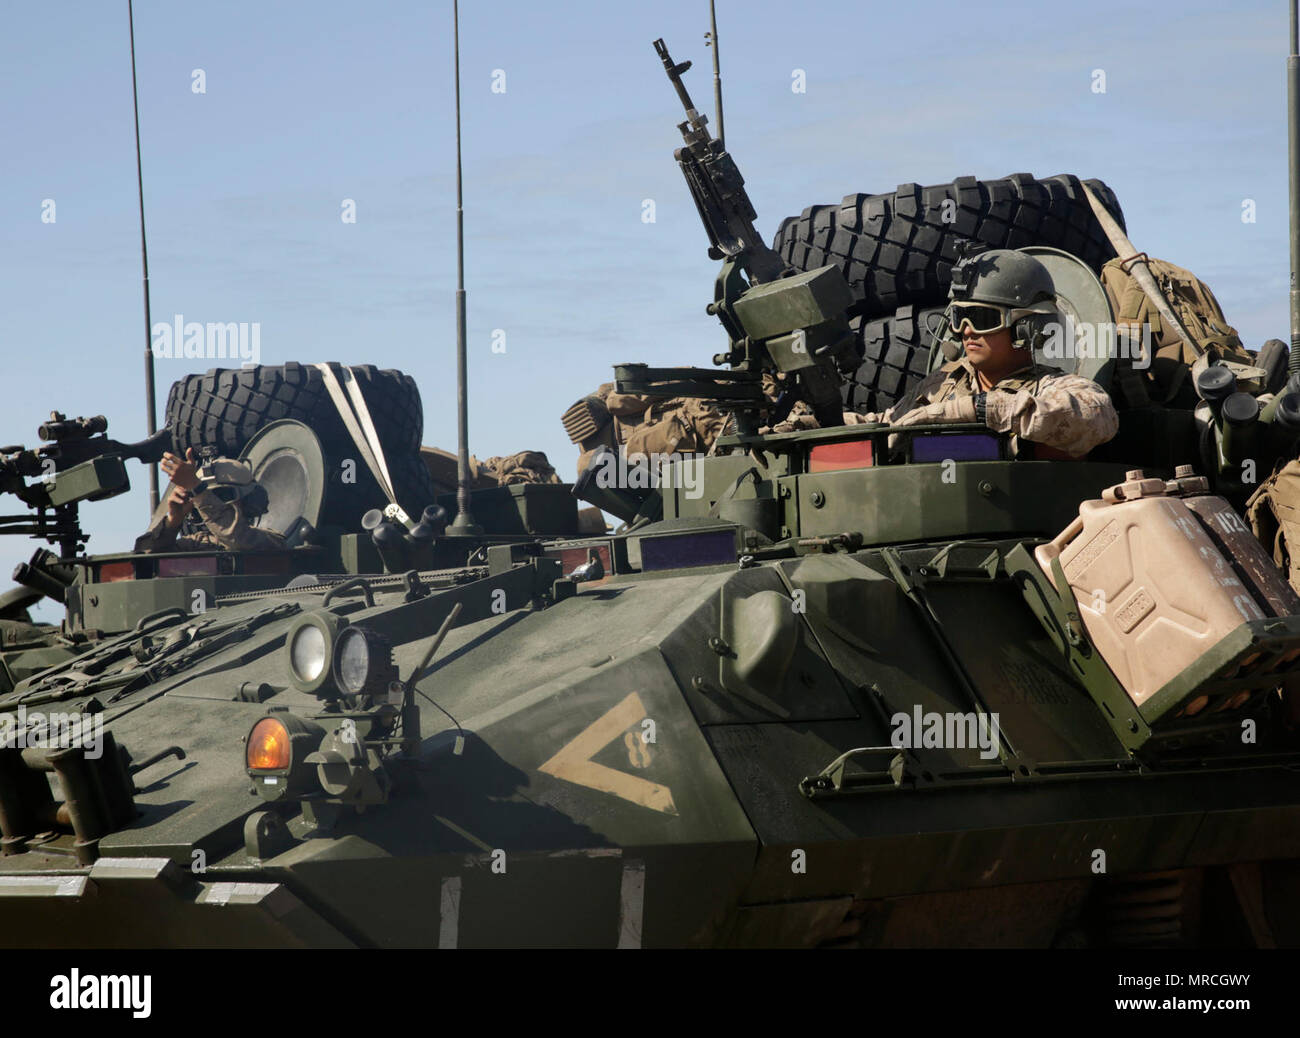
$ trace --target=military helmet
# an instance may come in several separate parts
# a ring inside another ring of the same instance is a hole
[[[1043,264],[1031,256],[1015,250],[996,249],[966,255],[953,268],[950,296],[953,330],[959,326],[954,309],[976,310],[983,306],[996,308],[1001,312],[1002,322],[986,329],[974,324],[975,329],[992,331],[1005,327],[1010,328],[1014,344],[1019,348],[1030,348],[1042,340],[1048,323],[1059,316],[1055,303],[1056,293],[1051,275]]]
[[[198,481],[194,492],[209,492],[226,503],[239,502],[247,518],[251,520],[265,513],[270,502],[265,489],[255,480],[251,467],[245,462],[223,457],[219,457],[205,463],[196,473]]]
[[[988,303],[1013,308],[1029,308],[1039,303],[1055,301],[1055,287],[1047,268],[1035,258],[1016,250],[1000,249],[981,252],[960,261],[953,270],[950,298],[955,301]]]

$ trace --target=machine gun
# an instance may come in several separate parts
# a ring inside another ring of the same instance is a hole
[[[132,458],[155,464],[172,445],[170,430],[165,429],[138,443],[125,444],[107,437],[107,419],[103,416],[70,419],[56,411],[38,429],[39,439],[51,442],[30,450],[20,446],[0,447],[0,493],[12,494],[34,511],[25,514],[0,516],[0,534],[26,535],[58,545],[62,559],[77,556],[88,538],[79,525],[78,507],[81,501],[98,501],[129,491],[130,485],[123,459]]]
[[[707,118],[696,110],[680,76],[691,67],[691,61],[674,64],[663,41],[659,39],[653,44],[686,111],[688,121],[678,124],[686,145],[674,152],[710,239],[709,255],[711,259],[736,258],[752,284],[774,281],[792,272],[777,253],[763,241],[753,224],[756,213],[744,187],[744,179],[730,154],[723,150],[721,142],[713,138],[707,126]]]
[[[853,346],[846,313],[855,300],[841,272],[833,265],[797,274],[763,240],[753,224],[756,214],[735,161],[708,129],[707,118],[696,110],[681,78],[692,62],[673,63],[662,38],[653,44],[686,111],[687,119],[679,125],[685,144],[674,152],[710,240],[709,257],[724,260],[708,312],[718,317],[731,339],[730,351],[713,357],[715,365],[730,364],[732,373],[695,369],[644,369],[635,380],[616,379],[619,391],[658,395],[681,395],[720,399],[734,408],[741,435],[756,434],[759,414],[766,404],[758,381],[761,373],[780,373],[796,384],[822,426],[842,425],[838,361],[849,361]],[[733,392],[720,396],[718,387],[728,382]],[[673,394],[664,392],[663,384],[673,385]]]

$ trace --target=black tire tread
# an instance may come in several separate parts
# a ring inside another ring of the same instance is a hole
[[[1022,172],[986,182],[963,176],[948,184],[926,187],[906,183],[890,194],[851,194],[838,205],[814,205],[780,223],[772,246],[793,268],[803,271],[834,264],[841,270],[856,296],[853,316],[887,317],[906,305],[932,306],[946,299],[959,241],[975,239],[993,248],[1018,248],[1030,245],[1054,246],[1077,256],[1097,271],[1115,254],[1090,207],[1078,177],[1066,173],[1040,180]],[[1124,217],[1114,193],[1100,180],[1086,182],[1123,227]]]
[[[176,451],[213,445],[224,456],[236,457],[256,432],[275,420],[292,419],[310,425],[320,441],[330,482],[321,523],[359,530],[361,515],[370,508],[382,508],[389,502],[356,449],[326,389],[321,373],[312,366],[291,362],[284,365],[212,370],[183,378],[172,385],[166,406],[166,420]],[[382,446],[398,502],[415,518],[436,496],[437,490],[419,453],[423,431],[423,408],[415,380],[399,371],[358,364],[350,369],[361,388]],[[343,458],[354,460],[355,482],[342,482]]]
[[[183,452],[189,447],[214,446],[225,456],[237,456],[249,439],[263,426],[278,419],[293,419],[311,425],[326,449],[351,442],[327,392],[320,371],[308,365],[289,363],[234,369],[213,368],[202,374],[190,375],[172,384],[166,407],[166,421],[177,449]],[[418,451],[423,433],[423,410],[415,380],[399,371],[378,369],[371,365],[352,366],[385,451]]]
[[[884,411],[900,399],[925,377],[928,368],[930,347],[934,332],[946,307],[923,307],[908,305],[897,309],[891,316],[873,318],[855,317],[850,322],[859,359],[857,367],[841,387],[844,409],[862,414]]]

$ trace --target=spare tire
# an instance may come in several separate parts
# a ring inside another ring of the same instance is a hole
[[[336,456],[327,459],[327,484],[321,518],[322,525],[336,526],[351,531],[359,531],[361,518],[371,508],[383,508],[390,503],[368,468],[353,449],[350,457],[355,459],[355,465],[348,467],[349,482],[344,481],[344,468]],[[434,503],[439,492],[419,452],[406,452],[398,455],[388,455],[386,462],[397,500],[412,518],[418,522],[423,508]]]
[[[1051,246],[1076,255],[1096,271],[1116,255],[1092,211],[1078,178],[1064,174],[1040,180],[1023,173],[988,182],[962,176],[950,184],[927,187],[907,183],[891,194],[846,196],[839,205],[815,205],[780,223],[772,247],[795,269],[805,271],[832,264],[841,270],[858,300],[851,313],[859,317],[886,317],[905,305],[934,306],[946,301],[959,241],[975,240],[994,248],[1018,248],[1029,245]],[[1086,181],[1123,227],[1123,214],[1113,193],[1101,180]]]
[[[841,389],[845,409],[863,414],[884,411],[904,396],[926,375],[933,333],[942,319],[946,307],[924,307],[904,306],[888,317],[872,318],[854,317],[850,323],[859,360],[856,370],[848,375]]]
[[[336,448],[351,449],[351,441],[330,397],[320,371],[309,365],[289,363],[281,366],[262,365],[235,369],[217,368],[179,380],[170,388],[165,418],[177,450],[183,452],[189,447],[214,446],[225,456],[236,457],[253,434],[269,422],[288,417],[312,426],[327,453]],[[350,368],[361,389],[385,453],[418,452],[423,432],[423,411],[418,389],[412,378],[397,370],[380,370],[370,365],[357,365]]]
[[[213,445],[221,454],[235,458],[258,430],[270,422],[287,417],[308,424],[319,438],[327,469],[327,485],[320,523],[357,531],[363,512],[389,503],[346,430],[317,368],[293,362],[280,366],[257,366],[239,369],[212,369],[204,374],[187,376],[171,386],[165,416],[177,451]],[[423,429],[423,409],[415,380],[399,371],[358,364],[350,370],[360,386],[385,455],[397,500],[415,518],[438,494],[419,452]]]

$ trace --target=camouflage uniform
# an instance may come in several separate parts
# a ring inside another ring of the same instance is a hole
[[[780,422],[759,428],[760,434],[783,433],[819,428],[819,424],[810,405],[802,399],[797,399]],[[770,373],[764,373],[761,379],[762,391],[770,404],[775,404],[781,393],[786,387],[784,383],[785,375],[777,376]]]
[[[1016,438],[1051,447],[1077,458],[1112,438],[1118,429],[1118,417],[1109,396],[1098,384],[1087,378],[1031,363],[998,381],[986,394],[980,391],[974,367],[965,358],[948,363],[929,375],[900,402],[881,415],[866,415],[865,421],[882,421],[897,425],[977,422],[976,402],[983,395],[986,424],[994,431],[1013,434]]]
[[[509,456],[493,457],[481,462],[471,458],[471,468],[475,476],[489,476],[502,486],[514,484],[558,484],[562,481],[544,453],[535,451],[523,451]]]
[[[191,536],[178,536],[180,527],[169,527],[164,513],[145,534],[136,539],[134,548],[136,552],[200,551],[220,549],[231,551],[249,551],[281,549],[287,547],[284,537],[276,531],[263,529],[250,525],[240,507],[234,503],[224,502],[212,492],[200,491],[194,495],[195,507],[206,528]]]
[[[706,453],[727,424],[728,415],[706,400],[695,398],[665,398],[634,394],[616,393],[614,383],[604,383],[593,395],[613,420],[589,435],[577,440],[581,452],[578,464],[579,473],[585,469],[597,447],[625,445],[627,455],[640,454]]]
[[[647,408],[645,420],[630,432],[626,440],[627,454],[644,454],[702,453],[707,452],[728,421],[728,416],[709,402],[698,398],[669,398],[656,401]]]
[[[794,405],[783,420],[770,427],[764,427],[760,429],[760,433],[784,433],[819,428],[820,426],[812,409],[805,401],[799,400]]]
[[[1284,458],[1277,463],[1274,471],[1251,496],[1247,503],[1246,514],[1253,532],[1265,547],[1272,549],[1274,562],[1285,575],[1293,588],[1300,589],[1300,491],[1300,461]]]

